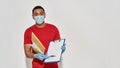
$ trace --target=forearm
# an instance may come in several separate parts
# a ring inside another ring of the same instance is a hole
[[[34,58],[34,53],[31,52],[27,52],[26,55],[26,57],[30,58]]]
[[[24,47],[24,49],[26,57],[30,58],[34,58],[34,54],[31,50],[31,44],[25,44]]]

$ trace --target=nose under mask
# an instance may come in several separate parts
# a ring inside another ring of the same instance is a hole
[[[34,16],[34,19],[37,24],[42,24],[44,21],[44,16]]]

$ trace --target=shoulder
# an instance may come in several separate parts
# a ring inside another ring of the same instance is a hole
[[[26,28],[25,32],[29,32],[33,30],[35,27],[35,25],[33,25],[31,26],[27,28]]]
[[[55,29],[58,29],[54,24],[46,23],[47,27]]]

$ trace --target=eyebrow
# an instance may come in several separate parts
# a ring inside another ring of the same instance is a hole
[[[36,13],[34,9],[33,15],[34,14],[45,14],[45,11],[43,9],[40,13]]]

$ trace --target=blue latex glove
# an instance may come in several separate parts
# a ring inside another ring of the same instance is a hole
[[[61,46],[62,52],[63,53],[66,49],[66,44],[64,43],[62,47]]]
[[[45,55],[41,53],[36,53],[38,54],[34,54],[34,57],[40,60],[43,60],[49,58],[48,55]]]

